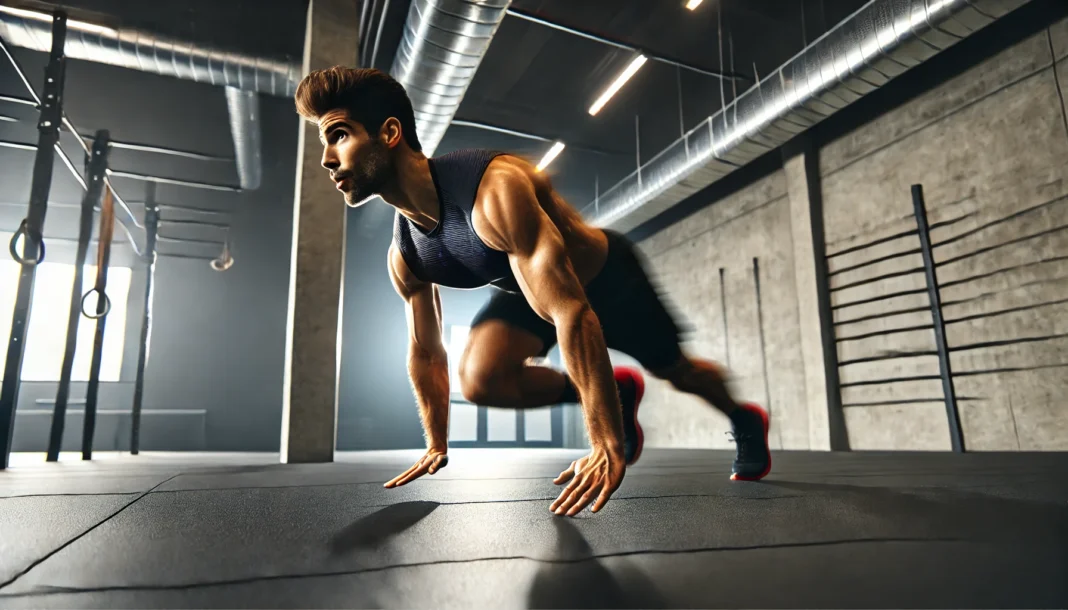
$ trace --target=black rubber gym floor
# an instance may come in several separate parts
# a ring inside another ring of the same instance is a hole
[[[11,469],[0,473],[0,608],[88,607],[369,607],[400,608],[909,607],[1068,607],[1068,454],[778,453],[772,476],[760,483],[734,483],[727,479],[731,454],[714,451],[649,449],[603,512],[571,518],[556,517],[547,511],[557,489],[550,481],[580,452],[552,450],[458,450],[445,471],[392,491],[380,485],[410,465],[417,452],[342,453],[332,465],[279,465],[276,455],[188,454],[103,455],[89,464],[72,455],[59,464],[45,464],[41,455],[15,455]]]

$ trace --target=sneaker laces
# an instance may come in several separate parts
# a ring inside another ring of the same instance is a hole
[[[739,460],[743,460],[746,457],[747,451],[751,446],[750,441],[754,440],[754,435],[750,433],[739,433],[732,431],[728,431],[724,433],[729,437],[729,442],[735,443],[737,448],[737,456]]]

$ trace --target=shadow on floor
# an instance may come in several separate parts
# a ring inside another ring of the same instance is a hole
[[[390,505],[360,519],[344,528],[334,536],[331,542],[331,551],[335,556],[358,550],[377,550],[388,540],[413,526],[431,513],[438,507],[440,503],[428,501],[412,501]]]
[[[620,559],[613,560],[615,567],[611,572],[598,559],[594,558],[592,548],[570,518],[556,517],[551,519],[556,531],[557,540],[553,557],[569,560],[561,563],[546,563],[538,571],[534,577],[528,597],[528,608],[650,608],[667,607],[671,605],[659,592],[655,585],[642,571]]]

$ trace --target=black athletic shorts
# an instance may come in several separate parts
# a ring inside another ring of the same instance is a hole
[[[681,356],[679,327],[647,275],[644,261],[631,243],[621,234],[606,230],[608,241],[608,253],[604,267],[585,287],[587,298],[600,321],[608,348],[622,352],[632,357],[648,370],[662,370],[677,363]],[[544,357],[557,341],[556,328],[542,318],[531,308],[523,294],[494,290],[493,296],[472,321],[472,328],[488,320],[501,320],[512,326],[531,332],[543,341],[544,347],[537,356]]]

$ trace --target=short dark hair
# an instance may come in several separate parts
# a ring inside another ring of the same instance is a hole
[[[312,71],[300,81],[294,97],[297,112],[306,119],[313,122],[331,110],[347,109],[351,119],[359,123],[373,136],[377,134],[386,120],[392,117],[400,122],[404,139],[410,148],[419,153],[422,149],[417,135],[413,107],[404,87],[388,74],[375,69],[335,66],[327,69]]]

